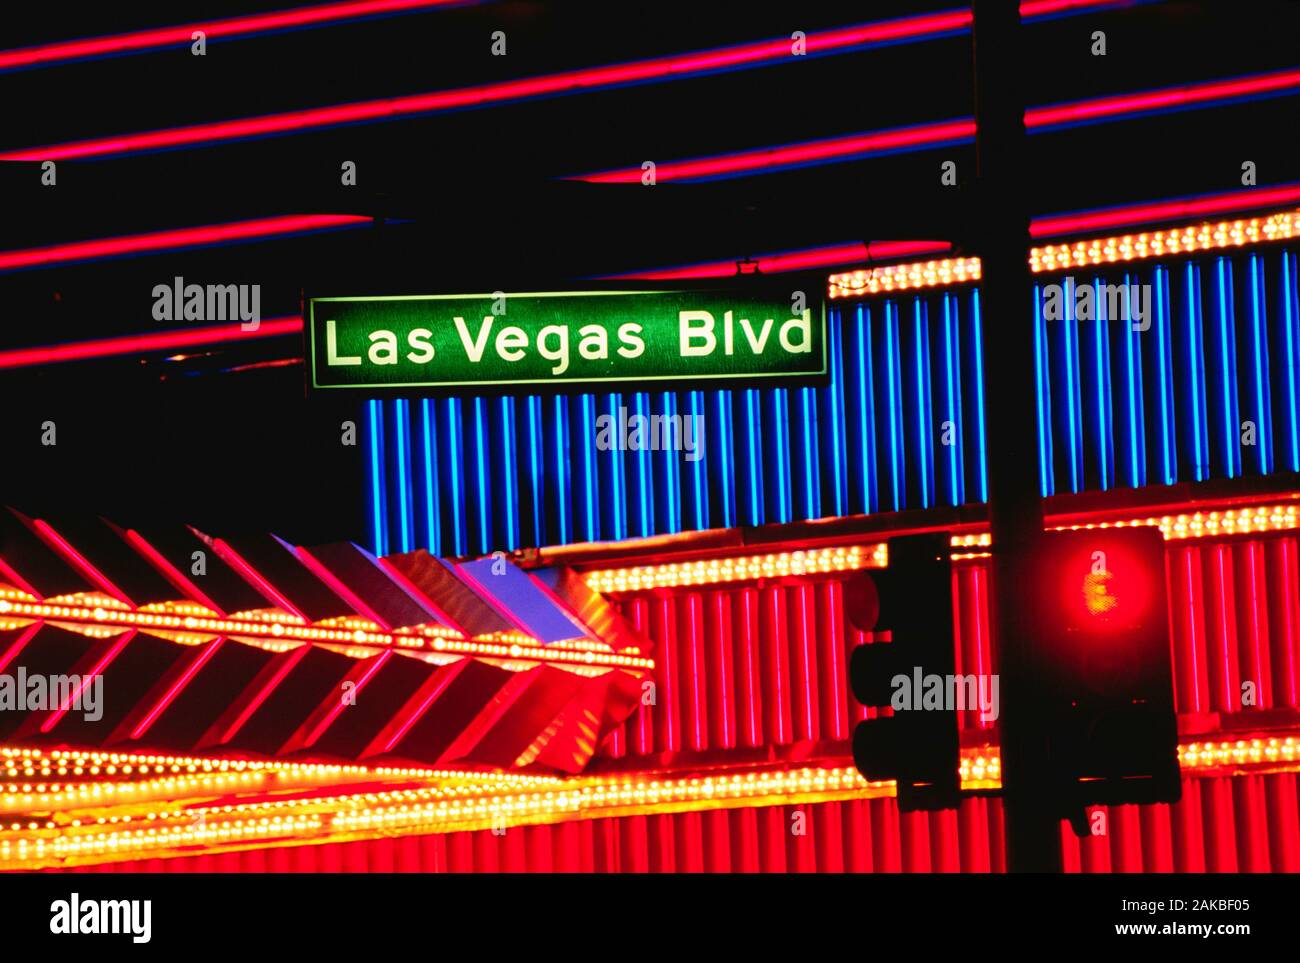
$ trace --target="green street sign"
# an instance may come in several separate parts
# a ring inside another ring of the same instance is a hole
[[[371,393],[521,385],[596,386],[629,383],[814,378],[827,372],[825,316],[820,302],[795,314],[789,300],[757,292],[691,291],[590,292],[312,298],[306,304],[308,384],[312,390],[361,389]]]

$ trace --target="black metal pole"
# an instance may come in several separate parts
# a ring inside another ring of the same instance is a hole
[[[1032,284],[1028,263],[1030,240],[1026,186],[1028,167],[1021,72],[1023,67],[1019,5],[1015,0],[975,0],[973,34],[978,177],[974,239],[982,262],[980,292],[986,345],[985,364],[989,509],[993,551],[992,613],[998,645],[1001,700],[1000,731],[1007,868],[1015,872],[1060,872],[1060,819],[1056,811],[1043,728],[1035,723],[1039,694],[1033,672],[1034,647],[1019,595],[1029,583],[1028,556],[1042,533],[1043,513],[1039,482],[1034,344],[1031,309]]]

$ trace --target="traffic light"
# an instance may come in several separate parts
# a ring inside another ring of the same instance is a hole
[[[1036,583],[1025,595],[1031,616],[1030,648],[1024,678],[1038,690],[1033,696],[1035,718],[1030,721],[1044,733],[1063,816],[1078,819],[1084,805],[1178,801],[1181,792],[1166,598],[1163,537],[1155,527],[1047,532],[1031,555],[1030,571]]]
[[[954,694],[966,692],[956,681],[949,532],[891,538],[887,569],[864,574],[848,597],[847,616],[860,629],[890,634],[890,641],[874,641],[856,647],[850,661],[850,687],[860,704],[893,709],[893,713],[858,723],[853,739],[854,764],[869,780],[896,780],[898,805],[905,811],[956,808],[960,789],[958,727]]]

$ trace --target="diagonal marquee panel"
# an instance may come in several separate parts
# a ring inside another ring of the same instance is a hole
[[[93,517],[41,520],[11,509],[0,511],[0,697],[24,692],[7,713],[7,738],[35,745],[256,755],[279,757],[582,771],[604,737],[632,713],[641,681],[653,667],[647,641],[567,571],[526,572],[504,558],[440,560],[422,552],[379,559],[351,542],[299,548],[269,533],[217,538],[184,526],[136,531]]]

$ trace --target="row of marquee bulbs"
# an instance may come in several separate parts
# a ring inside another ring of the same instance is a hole
[[[1037,273],[1121,263],[1171,255],[1237,248],[1245,245],[1300,237],[1300,209],[1256,218],[1204,223],[1200,225],[1031,248],[1029,258],[1030,271]],[[911,262],[831,274],[828,280],[828,298],[839,299],[882,293],[946,286],[981,280],[981,260],[977,257],[955,257],[921,262]]]
[[[650,589],[713,585],[767,578],[812,575],[886,567],[888,563],[888,542],[860,545],[840,545],[832,547],[664,563],[656,565],[596,570],[585,573],[587,584],[595,591],[606,593],[645,591]],[[1166,540],[1170,541],[1293,530],[1300,527],[1300,509],[1294,504],[1278,504],[1223,510],[1051,526],[1052,531],[1120,528],[1142,526],[1157,526]],[[954,560],[987,557],[989,551],[970,551],[992,546],[989,532],[955,534],[951,539]]]
[[[552,821],[557,817],[646,814],[710,807],[767,804],[776,799],[787,805],[840,799],[888,796],[894,791],[888,782],[865,782],[854,767],[799,768],[677,777],[636,774],[574,777],[555,784],[484,784],[477,793],[449,792],[440,786],[388,789],[357,794],[336,794],[195,807],[164,806],[60,823],[50,819],[0,826],[0,868],[19,868],[55,864],[61,861],[171,853],[186,845],[233,846],[314,838],[351,839],[406,833],[442,832]],[[1188,744],[1180,748],[1180,764],[1186,769],[1213,770],[1254,765],[1291,771],[1300,759],[1300,740],[1290,736]],[[995,746],[964,751],[961,763],[962,782],[967,789],[996,788],[1000,781],[1000,760]]]

